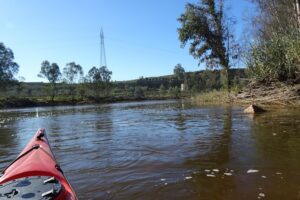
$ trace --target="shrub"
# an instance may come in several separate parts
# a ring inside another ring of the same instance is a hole
[[[165,96],[166,94],[166,89],[164,85],[162,84],[161,83],[159,90],[160,97],[161,96]]]
[[[291,79],[295,79],[299,71],[300,61],[300,33],[297,31],[293,31],[288,34],[284,35],[280,34],[273,34],[270,40],[266,41],[262,41],[254,45],[251,49],[247,60],[248,70],[248,74],[253,78],[260,82],[265,82],[265,83],[277,81],[286,81]]]
[[[144,92],[142,88],[140,87],[135,87],[134,93],[134,97],[137,98],[143,98],[144,96]]]
[[[176,86],[174,87],[170,87],[168,91],[168,94],[173,98],[178,98],[180,95],[180,89]]]

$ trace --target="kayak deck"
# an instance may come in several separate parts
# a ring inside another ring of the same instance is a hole
[[[46,133],[44,129],[39,129],[35,135],[16,159],[2,172],[2,176],[0,178],[0,199],[2,199],[1,194],[4,187],[8,187],[9,183],[20,179],[22,183],[28,181],[26,182],[30,181],[25,179],[31,178],[35,180],[39,177],[43,177],[43,181],[46,181],[46,179],[55,179],[55,181],[61,185],[61,190],[59,190],[59,194],[53,195],[55,198],[49,198],[47,199],[63,200],[61,199],[72,200],[77,200],[76,195],[68,181],[64,175],[53,154],[47,138]],[[21,195],[16,194],[16,197]],[[11,199],[16,199],[14,198],[8,197]],[[50,197],[51,194],[47,195]]]

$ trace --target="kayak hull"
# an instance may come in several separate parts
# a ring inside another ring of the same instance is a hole
[[[71,200],[78,200],[75,193],[57,162],[53,154],[44,129],[39,129],[17,158],[17,159],[10,164],[2,173],[2,175],[0,178],[0,186],[11,181],[27,177],[32,177],[41,176],[54,177],[61,184],[63,189],[55,199],[56,200],[64,200],[62,199]]]

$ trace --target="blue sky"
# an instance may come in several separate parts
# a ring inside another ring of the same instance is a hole
[[[175,65],[180,62],[187,71],[203,70],[204,66],[198,66],[198,61],[193,59],[188,52],[188,47],[181,49],[177,29],[179,25],[177,19],[184,10],[186,2],[198,2],[194,0],[125,0],[42,0],[0,0],[0,41],[13,50],[16,62],[20,65],[19,76],[24,76],[27,82],[36,81],[46,81],[37,77],[42,60],[47,60],[58,63],[61,69],[69,62],[74,61],[82,66],[86,74],[91,67],[100,65],[99,33],[101,26],[104,31],[107,62],[108,68],[113,71],[112,80],[126,80],[135,79],[141,76],[147,77],[171,74]],[[226,0],[231,7],[231,15],[237,20],[236,33],[239,39],[245,24],[242,19],[246,17],[245,13],[251,12],[251,8],[247,0]]]

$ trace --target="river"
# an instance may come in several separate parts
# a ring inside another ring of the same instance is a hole
[[[244,114],[242,107],[234,106],[196,106],[184,101],[147,101],[143,102],[118,103],[90,106],[66,106],[0,110],[0,169],[4,168],[17,156],[40,126],[45,128],[54,153],[57,159],[80,199],[142,200],[185,199],[193,200],[205,199],[219,200],[244,199],[300,199],[300,109],[279,109],[255,116]]]

